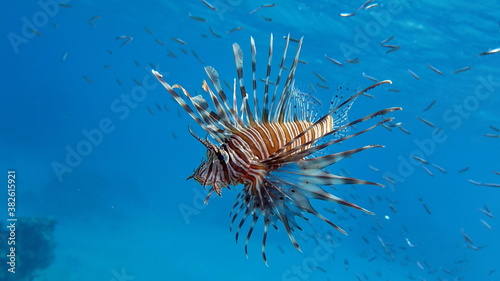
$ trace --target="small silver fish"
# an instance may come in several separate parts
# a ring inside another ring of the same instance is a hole
[[[486,204],[484,207],[486,208],[484,209],[479,208],[480,211],[487,216],[491,218],[495,218],[494,217],[487,207]]]
[[[174,58],[177,58],[177,55],[171,51],[172,50],[167,49],[167,54],[168,52],[167,56]]]
[[[95,16],[93,17],[88,21],[91,26],[94,27],[96,26],[94,22],[96,20],[101,18],[101,16]]]
[[[421,163],[428,164],[430,163],[426,160],[417,156],[413,155],[412,156],[413,158],[421,162]]]
[[[474,243],[471,239],[465,232],[463,228],[461,229],[461,233],[463,237],[466,242],[466,243],[470,244],[474,244]]]
[[[93,82],[88,76],[84,75],[81,76],[87,81],[85,82],[88,82],[89,84],[93,84]]]
[[[330,61],[336,64],[337,65],[342,66],[343,64],[339,61],[332,58],[328,56],[327,55],[325,52],[324,56]]]
[[[142,83],[136,79],[135,78],[131,79],[139,86],[142,86]]]
[[[130,37],[129,35],[122,35],[115,38],[115,40],[117,40],[126,39]]]
[[[317,86],[324,89],[329,89],[329,87],[325,85],[317,83],[316,84]]]
[[[392,129],[388,126],[385,124],[381,124],[383,127],[389,131],[392,131]]]
[[[390,50],[386,51],[386,54],[388,54],[396,51],[400,49],[400,46],[395,46]]]
[[[409,247],[414,248],[417,246],[413,244],[412,244],[410,240],[407,238],[405,238],[406,242]]]
[[[362,74],[363,77],[375,82],[378,82],[379,80],[371,76],[366,75],[363,71]]]
[[[339,16],[344,17],[351,17],[355,15],[357,13],[340,13]]]
[[[484,185],[482,183],[474,180],[468,179],[466,180],[475,185],[477,185],[479,186]]]
[[[314,71],[312,72],[316,75],[314,76],[317,76],[321,81],[326,82],[328,81],[321,75]]]
[[[430,210],[421,197],[420,199],[419,197],[419,200],[424,208],[425,208],[426,212],[430,215],[431,215],[431,211]]]
[[[249,12],[248,14],[251,15],[259,11],[262,7],[260,6],[255,9]]]
[[[466,167],[458,171],[458,173],[462,173],[467,171],[471,168],[470,167]]]
[[[471,249],[477,251],[481,250],[483,247],[478,247],[471,245],[466,245],[466,247]]]
[[[425,124],[429,126],[434,128],[435,126],[434,124],[425,119],[418,116],[417,115],[417,119],[424,123]]]
[[[369,5],[365,7],[365,10],[368,10],[376,7],[380,5],[378,3],[374,3],[374,4]]]
[[[410,69],[408,69],[408,71],[415,79],[420,80],[422,79],[414,72]]]
[[[155,39],[155,41],[158,45],[163,46],[164,46],[164,42],[159,39]]]
[[[429,169],[424,166],[421,166],[429,175],[433,177],[434,175]]]
[[[145,27],[142,28],[148,33],[148,34],[153,35],[153,33],[149,28]]]
[[[201,0],[201,2],[202,2],[209,8],[214,11],[217,11],[217,8],[216,7],[205,0]]]
[[[424,112],[430,109],[436,102],[436,100],[434,100],[423,110]]]
[[[472,69],[472,67],[470,66],[468,66],[454,71],[451,73],[455,74],[466,71]]]
[[[206,22],[206,19],[201,17],[195,16],[190,13],[189,14],[188,13],[189,17],[195,20],[202,22]]]
[[[435,164],[432,164],[433,168],[434,167],[443,173],[447,173],[447,171],[441,167]]]
[[[229,34],[234,32],[237,31],[241,30],[244,28],[241,26],[237,26],[239,27],[236,27],[226,32],[227,33]]]
[[[221,38],[221,36],[215,32],[213,28],[211,27],[209,27],[209,29],[212,34],[213,35],[218,38]]]
[[[497,49],[494,49],[480,53],[479,56],[481,56],[493,54],[500,53],[500,48],[495,48]]]
[[[376,172],[380,172],[380,170],[370,165],[367,166],[372,170]]]
[[[380,42],[379,44],[383,45],[388,42],[394,38],[394,36],[391,36],[387,38]]]
[[[481,218],[480,221],[488,230],[492,230],[491,226],[483,220]]]
[[[357,10],[358,11],[359,11],[363,9],[372,3],[374,0],[368,0],[362,4]]]
[[[298,43],[301,41],[298,39],[286,36],[283,36],[283,39],[288,40],[288,38],[290,42],[293,42]]]
[[[401,126],[399,126],[399,129],[406,134],[408,135],[412,134],[410,132]]]
[[[355,59],[345,59],[345,61],[349,63],[354,64],[360,63],[359,59],[357,58],[353,58]]]
[[[123,42],[120,47],[122,47],[130,43],[131,41],[132,43],[133,37],[129,37],[126,39],[127,40]]]
[[[178,43],[183,45],[187,45],[188,44],[184,41],[178,38],[172,38],[172,40]]]
[[[30,28],[28,28],[29,31],[37,36],[42,37],[44,36],[38,31],[38,30]]]
[[[420,269],[423,271],[425,271],[425,269],[418,260],[417,262],[416,260],[416,264],[419,268]]]
[[[500,138],[500,135],[498,134],[483,134],[483,136],[493,138]]]
[[[443,75],[443,72],[442,72],[436,68],[431,65],[427,65],[429,68],[435,72],[440,75]]]

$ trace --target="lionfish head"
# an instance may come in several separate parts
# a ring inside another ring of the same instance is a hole
[[[212,189],[209,191],[215,191],[220,197],[222,188],[226,187],[231,184],[226,179],[224,171],[228,171],[227,170],[228,153],[223,149],[212,143],[208,140],[204,140],[198,137],[190,130],[190,133],[207,148],[206,159],[203,160],[199,167],[195,170],[193,175],[189,176],[188,179],[192,178],[204,186],[212,186]],[[208,194],[207,201],[210,194]]]

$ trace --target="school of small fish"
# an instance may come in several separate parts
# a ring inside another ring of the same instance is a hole
[[[368,197],[372,206],[377,202],[386,206],[388,211],[382,222],[377,218],[371,230],[361,237],[367,249],[357,254],[368,263],[383,261],[403,263],[416,271],[409,270],[405,280],[426,280],[418,274],[423,273],[441,280],[461,280],[460,275],[467,258],[455,257],[452,265],[444,266],[419,259],[412,259],[412,251],[418,250],[422,245],[417,237],[403,228],[400,241],[389,241],[380,233],[389,217],[399,214],[398,206],[400,202],[389,199],[391,194],[384,198],[378,195]],[[141,31],[148,36],[152,46],[163,49],[166,59],[178,59],[182,56],[189,56],[199,63],[199,67],[204,66],[206,59],[197,53],[202,48],[193,43],[194,39],[184,34],[176,34],[174,30],[169,32],[169,37],[164,36],[165,31],[158,26],[142,27]],[[185,19],[200,25],[200,37],[212,39],[214,44],[221,47],[226,45],[217,43],[216,39],[225,38],[249,30],[248,26],[240,22],[234,25],[228,21],[226,29],[222,29],[212,22],[213,14],[219,11],[219,3],[201,0],[197,2],[206,12],[186,13]],[[382,126],[395,134],[395,138],[402,136],[412,136],[412,129],[432,130],[432,135],[439,135],[443,129],[443,123],[427,117],[432,111],[446,103],[444,99],[437,95],[430,100],[425,100],[425,107],[416,108],[413,122],[388,122]],[[410,155],[420,168],[415,172],[427,178],[428,182],[449,176],[462,176],[470,174],[474,170],[474,166],[465,160],[460,165],[461,169],[445,169],[441,164],[433,163],[432,158],[426,159],[425,155]],[[451,74],[459,76],[475,70],[473,65],[463,65],[457,69],[446,69],[446,65],[438,65],[434,62],[422,62],[425,68],[405,67],[402,72],[416,83],[428,83],[427,72],[438,78]],[[323,53],[309,54],[298,62],[306,65],[313,61],[322,61],[336,68],[345,70],[351,66],[363,65],[360,57],[339,59],[339,51],[333,48]],[[488,247],[467,232],[471,229],[459,228],[450,231],[450,236],[461,239],[456,246],[479,253]],[[478,173],[462,181],[472,189],[489,188],[500,192],[500,171],[481,173],[486,178],[496,176],[496,182],[484,181]],[[322,68],[309,71],[313,78],[308,86],[311,92],[316,92],[316,86],[323,92],[331,91],[330,83],[335,80],[330,73],[324,73]],[[280,3],[254,5],[246,14],[253,20],[259,19],[269,24],[273,22],[273,9],[279,9]],[[475,215],[478,228],[491,232],[498,228],[492,211],[489,206],[483,204]],[[302,240],[317,246],[326,241],[332,244],[341,243],[345,238],[338,239],[334,233],[318,231],[317,233],[302,233]],[[418,195],[412,199],[415,205],[414,216],[424,217],[437,216],[432,207],[437,203],[427,203],[431,195]],[[368,11],[377,10],[381,5],[373,0],[368,0],[355,9],[334,15],[340,20],[347,21]],[[396,43],[398,38],[396,34],[390,36],[375,44],[384,56],[390,56],[406,47]],[[114,35],[115,48],[106,51],[110,56],[135,44],[134,38],[143,37],[131,34],[118,34]],[[143,110],[153,118],[161,116],[157,113],[172,114],[168,106],[170,101],[162,101],[146,106]],[[402,185],[394,176],[383,173],[384,169],[368,163],[364,166],[392,186]],[[483,137],[487,141],[498,141],[500,137],[500,130],[497,125],[486,124],[482,134],[476,137]],[[364,272],[359,268],[353,274],[359,281],[372,280],[384,280],[381,270],[374,272]],[[342,221],[347,220],[347,216],[357,218],[345,208],[323,209]],[[112,82],[121,87],[127,82],[142,86],[141,79],[130,77],[114,77]],[[490,48],[486,47],[474,56],[492,58],[500,54],[500,48]],[[104,22],[101,15],[90,15],[87,21],[92,29],[99,29]],[[325,280],[335,280],[326,277],[337,269],[330,269],[322,265],[315,265],[312,270],[324,273]],[[98,84],[98,78],[89,74],[80,74],[89,87]],[[131,63],[138,67],[147,66],[157,68],[152,63],[131,59]],[[355,263],[342,258],[343,270],[352,271]],[[74,59],[69,49],[58,59],[65,63]],[[378,83],[377,77],[361,72],[362,78]],[[499,278],[495,268],[486,269],[485,275]],[[278,245],[277,249],[285,256],[288,251],[286,246]],[[38,37],[44,37],[38,29],[27,29]],[[232,89],[233,81],[221,81],[227,89]],[[176,133],[171,131],[172,141],[180,141]],[[103,69],[113,69],[113,64],[103,64]],[[74,8],[71,4],[58,4],[64,8]],[[401,89],[391,88],[389,92],[400,93]],[[500,158],[500,148],[496,153],[492,157]],[[177,110],[178,119],[186,117]],[[59,28],[58,23],[52,22],[53,28]],[[349,171],[341,170],[342,174],[349,175]],[[293,36],[290,42],[299,42]],[[364,95],[369,98],[377,98],[369,94]],[[348,195],[352,197],[358,196],[353,192]]]

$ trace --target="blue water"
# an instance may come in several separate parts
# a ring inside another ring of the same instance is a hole
[[[499,138],[483,136],[500,134],[493,128],[500,128],[500,54],[478,56],[483,52],[500,47],[500,1],[375,1],[380,5],[351,17],[339,17],[339,13],[354,12],[364,1],[277,1],[275,7],[264,8],[249,16],[249,12],[269,1],[214,0],[215,12],[199,0],[183,4],[178,1],[59,1],[71,7],[55,6],[52,0],[36,1],[9,1],[2,10],[2,63],[0,117],[0,172],[17,171],[16,217],[52,217],[56,221],[54,259],[48,268],[39,271],[33,280],[403,280],[500,280],[499,188],[475,185],[467,180],[500,184],[500,151]],[[150,74],[152,66],[164,74],[167,81],[182,84],[188,91],[201,93],[205,64],[215,66],[223,79],[231,83],[235,75],[231,44],[238,41],[249,58],[249,36],[257,41],[259,71],[263,71],[270,33],[275,34],[275,64],[284,44],[283,35],[305,39],[300,58],[308,63],[299,65],[296,75],[297,83],[330,85],[330,91],[315,86],[318,99],[328,103],[335,87],[347,82],[364,87],[373,83],[361,74],[394,82],[370,92],[375,98],[360,97],[349,114],[353,119],[387,107],[400,106],[404,111],[390,113],[410,134],[392,126],[392,132],[380,127],[333,149],[351,149],[370,144],[382,144],[386,147],[365,151],[334,165],[331,171],[386,184],[386,189],[375,186],[339,186],[331,192],[377,213],[374,217],[355,210],[344,211],[338,206],[315,202],[318,209],[337,209],[338,214],[324,213],[349,232],[347,237],[317,219],[299,223],[305,231],[295,233],[304,253],[294,250],[282,228],[270,231],[267,246],[269,268],[263,264],[260,252],[260,225],[250,241],[248,260],[243,251],[243,240],[235,246],[233,233],[229,232],[229,211],[239,187],[224,191],[222,199],[213,195],[208,205],[200,204],[206,191],[195,181],[185,181],[204,155],[204,147],[188,134],[188,123],[199,135],[203,133]],[[7,224],[7,190],[0,192],[2,223]],[[390,54],[379,42],[394,35],[389,44],[401,47]],[[447,173],[413,159],[413,154],[445,169]],[[343,62],[342,68],[325,59],[324,54]],[[131,42],[120,47],[127,39],[115,39],[123,35],[134,37]],[[487,207],[495,217],[491,219],[479,210]],[[418,120],[417,116],[434,123],[435,129]],[[206,22],[191,19],[189,15],[206,18]],[[350,64],[344,60],[358,58],[359,64]],[[429,64],[443,72],[442,76],[430,69]],[[470,70],[454,74],[456,70],[470,66]],[[328,82],[322,82],[312,71],[322,75]],[[3,236],[0,249],[9,247]],[[462,230],[474,243],[466,243]],[[388,182],[383,176],[393,177],[395,184]],[[7,265],[1,264],[0,269],[7,274]],[[194,50],[204,63],[192,56]],[[434,175],[429,175],[421,166],[427,167]],[[171,39],[183,39],[185,46]],[[222,37],[215,38],[209,27]],[[168,56],[167,48],[178,57]],[[238,26],[244,29],[227,33]],[[418,81],[408,69],[420,76]]]

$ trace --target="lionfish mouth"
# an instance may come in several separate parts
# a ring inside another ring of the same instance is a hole
[[[345,135],[355,124],[402,109],[398,106],[380,110],[348,123],[347,114],[357,97],[382,84],[391,84],[389,80],[380,81],[358,92],[344,100],[336,100],[326,114],[318,118],[311,104],[314,97],[297,89],[293,83],[303,39],[293,40],[287,35],[284,49],[276,76],[271,77],[274,38],[271,33],[263,87],[257,83],[256,50],[254,39],[250,37],[252,90],[247,92],[243,79],[243,52],[238,44],[233,44],[237,78],[234,82],[232,104],[221,86],[218,72],[211,65],[204,68],[215,90],[214,92],[205,80],[202,87],[213,104],[213,109],[201,95],[193,97],[180,85],[169,85],[157,71],[152,70],[154,75],[178,103],[209,136],[215,143],[199,138],[190,130],[191,134],[207,148],[207,158],[189,179],[193,178],[204,186],[211,185],[206,201],[214,189],[220,196],[222,188],[231,185],[243,185],[231,211],[231,226],[239,218],[236,230],[236,242],[243,226],[250,220],[244,248],[247,255],[248,242],[259,219],[263,220],[262,257],[267,266],[265,249],[268,230],[270,226],[278,229],[279,221],[286,231],[292,244],[300,250],[299,245],[293,235],[294,230],[302,230],[295,218],[305,218],[304,213],[312,214],[343,233],[346,232],[311,206],[312,198],[339,204],[373,214],[368,210],[335,196],[322,187],[346,184],[382,185],[377,183],[333,174],[325,169],[345,158],[362,151],[383,146],[369,145],[355,149],[329,154],[326,150],[331,146],[362,134],[392,120],[387,118],[361,131]],[[292,44],[296,44],[296,51],[289,65],[285,66],[289,60],[287,53]],[[237,91],[241,94],[238,100]]]

